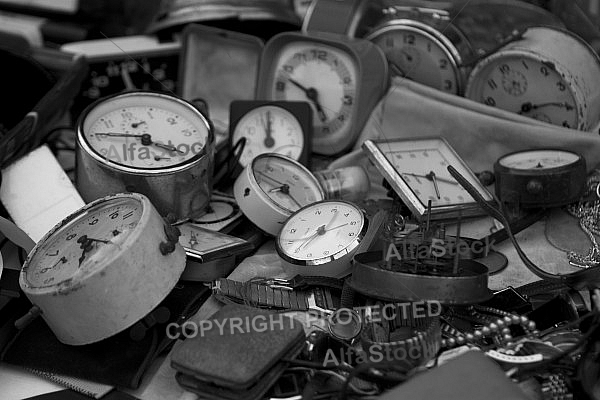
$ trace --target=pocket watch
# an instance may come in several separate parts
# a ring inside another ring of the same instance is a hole
[[[464,84],[466,80],[466,69],[462,63],[471,60],[475,54],[469,41],[465,35],[452,21],[449,11],[429,8],[394,5],[381,9],[382,17],[377,25],[366,34],[365,38],[372,41],[383,50],[390,65],[390,71],[392,75],[402,76],[439,90],[453,94],[462,94],[464,90]]]
[[[465,96],[479,102],[549,123],[569,128],[586,131],[594,129],[600,120],[600,60],[591,47],[579,37],[569,31],[548,27],[532,27],[527,29],[519,39],[505,45],[496,52],[477,63],[469,76]]]
[[[268,153],[257,156],[245,168],[234,183],[233,192],[238,205],[247,218],[266,233],[275,236],[280,230],[282,225],[292,213],[307,205],[324,199],[324,192],[315,176],[305,167],[298,162],[286,156],[275,153]]]
[[[312,111],[309,104],[303,101],[272,101],[250,100],[237,100],[230,103],[230,149],[242,138],[245,138],[245,144],[238,162],[243,168],[255,157],[264,153],[280,153],[299,161],[307,167],[311,150],[312,126]]]
[[[75,117],[79,116],[83,109],[98,99],[127,90],[152,90],[166,92],[175,92],[178,78],[179,56],[181,46],[179,42],[160,42],[155,36],[145,35],[130,36],[106,39],[89,40],[67,43],[61,46],[61,51],[85,56],[89,67],[87,78],[83,83],[79,95],[75,98],[71,111]]]
[[[348,271],[352,257],[366,234],[368,227],[368,219],[365,212],[353,203],[340,200],[323,200],[305,206],[291,215],[282,227],[277,237],[276,244],[276,249],[282,260],[284,269],[292,275],[298,274],[312,276],[324,276],[339,277]]]
[[[371,161],[418,220],[422,221],[427,215],[433,220],[457,218],[460,210],[462,216],[484,215],[486,213],[469,194],[447,171],[447,166],[453,166],[473,185],[486,201],[492,201],[493,197],[445,139],[441,137],[402,139],[390,140],[367,140],[361,145]],[[431,203],[431,213],[427,212],[429,203]]]
[[[260,62],[257,91],[257,99],[300,101],[309,101],[313,110],[313,133],[312,148],[314,152],[327,155],[337,154],[352,146],[376,103],[380,100],[388,86],[388,66],[383,52],[372,43],[364,39],[355,39],[337,34],[314,32],[303,34],[295,32],[284,32],[275,36],[266,43]]]
[[[494,165],[495,185],[496,194],[503,203],[517,204],[522,207],[557,207],[577,201],[582,194],[587,178],[586,162],[584,158],[578,154],[570,151],[558,149],[537,149],[514,152],[507,154],[499,158]]]
[[[77,122],[77,150],[76,154],[77,168],[76,180],[78,189],[84,200],[88,202],[107,195],[122,192],[139,192],[149,197],[162,216],[172,213],[180,220],[196,217],[203,214],[210,198],[214,156],[214,137],[212,124],[199,110],[189,103],[175,96],[156,92],[132,91],[103,98],[92,104],[83,112]]]
[[[41,315],[61,342],[72,345],[82,345],[100,341],[128,328],[155,308],[167,295],[176,284],[185,267],[185,251],[169,231],[166,224],[147,197],[136,193],[123,193],[105,197],[92,202],[67,217],[44,236],[33,249],[25,262],[20,275],[20,286],[30,301],[41,311]]]

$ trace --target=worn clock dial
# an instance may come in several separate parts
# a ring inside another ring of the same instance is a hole
[[[304,142],[304,135],[301,124],[292,113],[278,106],[265,105],[252,110],[242,117],[237,123],[233,135],[233,143],[237,143],[240,138],[245,137],[246,139],[244,150],[238,162],[243,166],[247,165],[253,158],[260,154],[267,153],[274,153],[283,154],[294,159],[298,160],[303,150]]]
[[[365,216],[354,204],[341,201],[323,201],[311,205],[294,214],[286,223],[279,234],[278,241],[280,252],[297,260],[312,261],[320,258],[324,263],[332,260],[340,253],[345,254],[353,249],[353,244],[358,244],[359,237],[365,225]]]
[[[357,70],[354,63],[347,54],[334,47],[316,43],[308,45],[297,44],[287,46],[282,50],[277,64],[274,69],[276,75],[271,97],[277,100],[286,100],[309,101],[313,109],[313,118],[316,135],[327,135],[346,129],[351,117],[356,89]]]
[[[572,152],[557,150],[530,150],[511,154],[503,157],[498,160],[499,164],[505,167],[521,170],[546,170],[569,165],[574,163],[580,159],[580,156]]]
[[[82,277],[93,272],[99,260],[110,258],[112,254],[119,250],[131,231],[137,226],[143,211],[142,204],[132,199],[112,199],[90,212],[85,212],[69,223],[55,232],[49,241],[44,244],[44,248],[37,251],[30,261],[26,276],[27,281],[31,286],[38,287],[55,285],[70,279],[77,275]]]
[[[84,138],[96,154],[105,159],[123,166],[152,169],[170,167],[184,163],[203,151],[208,138],[208,130],[206,126],[198,123],[198,118],[191,109],[181,106],[177,103],[158,97],[140,96],[138,101],[118,97],[110,101],[105,101],[92,109],[87,114],[83,123]]]
[[[367,38],[371,40],[383,50],[391,66],[390,71],[395,75],[403,76],[420,83],[450,93],[457,93],[460,85],[456,59],[449,48],[443,45],[443,41],[431,34],[415,27],[405,26],[401,28],[391,25],[375,32]]]
[[[499,62],[491,62],[480,71],[478,81],[470,91],[470,97],[485,104],[557,125],[569,128],[576,128],[578,124],[576,101],[570,87],[552,66],[529,57],[506,57]]]

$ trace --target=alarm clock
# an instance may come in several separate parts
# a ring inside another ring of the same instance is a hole
[[[100,341],[128,328],[154,309],[167,295],[176,284],[185,268],[186,258],[184,249],[169,232],[169,228],[146,196],[135,193],[123,193],[105,197],[92,202],[67,217],[46,234],[33,248],[23,266],[19,281],[21,289],[37,309],[57,338],[63,343],[71,345],[83,345]]]
[[[587,43],[570,31],[548,27],[531,27],[513,42],[507,44],[489,56],[477,63],[469,76],[465,96],[479,102],[549,123],[569,128],[586,131],[594,129],[600,120],[600,60],[591,47]]]
[[[461,173],[486,201],[492,201],[493,197],[461,158],[443,137],[424,137],[420,138],[387,140],[367,140],[363,143],[362,147],[370,160],[417,219],[422,222],[426,217],[432,220],[455,219],[460,216],[472,216],[482,215],[486,213],[469,194],[448,172],[448,166],[453,166]]]
[[[308,204],[323,200],[325,195],[316,177],[305,167],[297,161],[287,156],[275,153],[268,153],[257,156],[245,168],[235,181],[233,189],[234,196],[240,208],[246,217],[264,232],[273,236],[277,235],[287,218],[294,212]]]
[[[352,146],[376,103],[381,99],[388,86],[388,65],[384,54],[376,45],[364,39],[355,39],[339,34],[316,32],[301,33],[295,32],[284,32],[275,36],[267,42],[261,57],[257,88],[257,98],[270,100],[309,101],[313,111],[313,131],[312,148],[315,153],[329,155],[337,154],[346,150]]]
[[[311,152],[312,128],[312,110],[308,102],[300,101],[273,101],[251,100],[237,100],[230,103],[230,121],[229,125],[230,133],[230,149],[233,149],[237,142],[245,137],[245,143],[238,162],[241,167],[245,167],[254,157],[266,153],[280,153],[299,161],[304,165],[309,167],[309,156]]]
[[[134,35],[130,36],[67,43],[61,46],[61,51],[83,55],[86,59],[89,69],[88,75],[82,84],[79,94],[74,100],[71,110],[72,115],[76,117],[90,104],[101,98],[127,90],[151,90],[171,93],[175,92],[178,79],[179,62],[181,46],[180,42],[160,42],[155,36],[147,35]]]
[[[77,187],[83,199],[88,202],[107,195],[123,192],[139,192],[149,197],[161,215],[174,214],[179,221],[197,217],[205,213],[212,188],[211,183],[214,159],[214,132],[209,119],[191,104],[177,97],[168,94],[145,91],[133,91],[105,97],[88,106],[77,121],[76,179]]]

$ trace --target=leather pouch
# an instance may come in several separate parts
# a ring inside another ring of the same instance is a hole
[[[199,326],[197,334],[187,339],[172,355],[171,366],[178,371],[176,378],[180,385],[206,399],[252,400],[261,398],[276,381],[288,365],[280,359],[295,357],[303,347],[305,339],[304,331],[301,323],[285,315],[239,305],[232,304],[225,306],[216,313],[211,320],[203,321]]]

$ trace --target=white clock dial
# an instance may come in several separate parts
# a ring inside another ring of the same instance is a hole
[[[357,73],[354,61],[345,53],[337,48],[317,43],[304,44],[300,43],[294,43],[286,46],[282,49],[277,63],[274,67],[275,79],[271,95],[274,100],[286,100],[309,101],[313,109],[313,118],[315,129],[315,134],[325,136],[347,129],[351,118],[356,92]]]
[[[458,53],[450,43],[449,47],[440,35],[436,35],[416,26],[407,26],[395,24],[387,26],[375,32],[367,37],[383,50],[390,64],[392,74],[399,75],[439,90],[455,94],[460,90],[460,77],[457,64]]]
[[[241,137],[246,137],[244,149],[238,162],[243,166],[247,165],[252,159],[261,154],[266,153],[275,153],[282,154],[297,160],[301,155],[304,145],[304,135],[301,124],[292,113],[278,106],[266,105],[255,108],[242,117],[238,122],[233,133],[232,141],[236,144]]]
[[[196,111],[180,102],[161,96],[147,96],[142,93],[135,97],[116,97],[111,100],[105,101],[90,109],[83,121],[83,130],[84,138],[88,145],[98,157],[120,166],[148,169],[156,169],[173,167],[186,163],[205,150],[209,134],[206,123],[199,119]]]
[[[358,245],[365,223],[364,213],[353,204],[341,201],[330,200],[316,203],[304,208],[295,214],[285,223],[278,237],[278,244],[281,253],[298,261],[309,261],[315,264],[326,263],[348,253]]]
[[[533,150],[515,153],[501,158],[499,160],[500,165],[510,168],[522,170],[542,170],[565,166],[572,164],[579,160],[581,158],[576,154],[571,152],[559,150]]]
[[[482,103],[550,123],[570,128],[576,128],[578,124],[578,115],[577,104],[571,87],[553,67],[551,63],[547,63],[533,58],[515,55],[510,57],[504,57],[495,61],[491,61],[478,72],[478,79],[469,92],[469,97]]]

